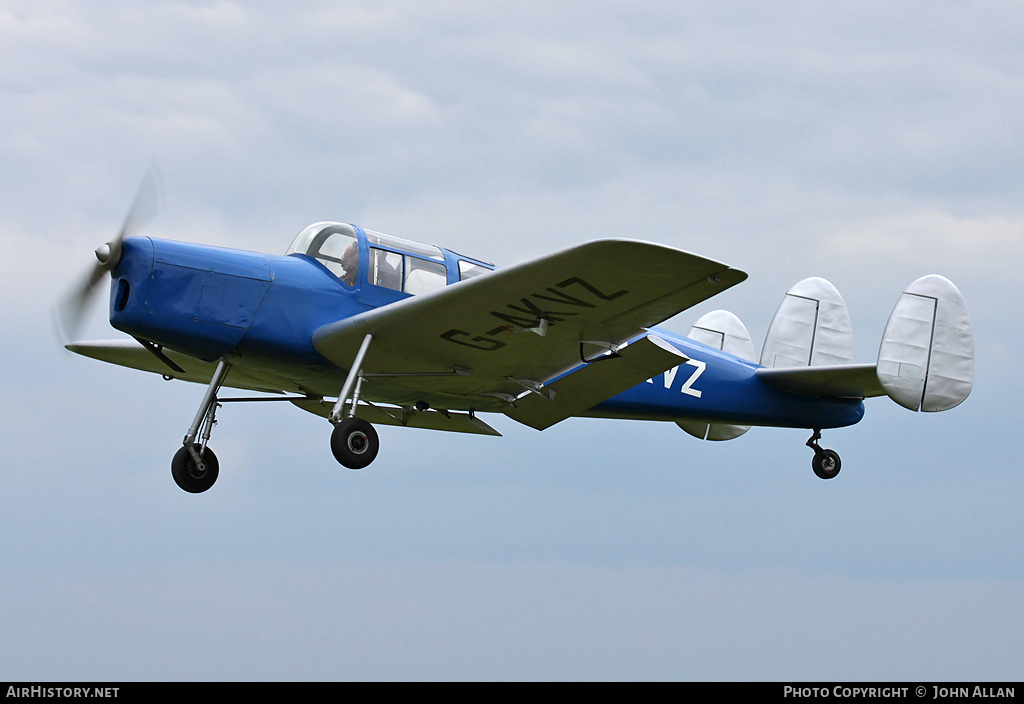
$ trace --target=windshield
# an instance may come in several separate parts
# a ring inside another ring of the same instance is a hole
[[[347,285],[354,286],[357,282],[359,259],[359,250],[356,232],[353,226],[329,223],[318,223],[305,228],[292,242],[285,254],[299,253],[314,257]]]

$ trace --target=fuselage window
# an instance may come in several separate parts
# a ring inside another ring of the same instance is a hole
[[[403,290],[403,255],[399,253],[370,247],[370,282],[375,285],[398,291]]]
[[[444,287],[447,282],[447,270],[443,263],[418,258],[410,256],[406,258],[407,270],[404,290],[408,293],[417,295],[427,293]]]
[[[444,287],[447,282],[447,271],[443,262],[438,262],[377,248],[370,247],[370,282],[375,285],[412,294],[422,294]]]

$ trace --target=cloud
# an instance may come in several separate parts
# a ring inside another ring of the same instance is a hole
[[[935,210],[924,210],[868,219],[837,226],[837,231],[824,237],[820,245],[825,254],[856,267],[886,266],[891,263],[903,266],[910,261],[921,267],[930,266],[936,271],[957,271],[976,277],[995,277],[1008,283],[1016,281],[1015,273],[1024,259],[1024,220],[1001,214],[979,217],[961,217]]]

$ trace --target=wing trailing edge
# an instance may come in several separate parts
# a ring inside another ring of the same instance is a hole
[[[356,411],[356,416],[376,425],[388,425],[471,434],[501,436],[499,432],[471,413],[461,413],[437,410],[427,410],[360,404]],[[291,399],[292,403],[299,408],[315,415],[328,418],[334,404],[320,399]]]
[[[654,335],[647,335],[618,350],[615,355],[582,366],[518,399],[503,412],[513,419],[538,430],[542,430],[570,417],[581,413],[607,399],[686,361],[687,357],[666,341]]]

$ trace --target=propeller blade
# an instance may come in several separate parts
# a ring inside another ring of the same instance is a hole
[[[104,252],[104,245],[97,249],[96,254],[100,264],[108,270],[115,268],[120,261],[122,240],[126,237],[137,233],[146,224],[156,216],[160,209],[161,195],[161,190],[159,173],[154,164],[146,173],[137,191],[120,230],[114,239],[106,243]]]
[[[135,195],[121,228],[114,238],[97,249],[95,253],[97,262],[71,291],[55,312],[56,323],[59,335],[65,343],[73,339],[82,320],[84,312],[105,274],[117,267],[121,258],[122,242],[125,237],[134,235],[160,211],[161,191],[159,173],[154,164],[146,173]]]
[[[55,320],[62,343],[66,344],[74,339],[83,316],[83,313],[107,270],[102,264],[98,263],[90,269],[70,291],[66,297],[57,307],[55,311]]]

